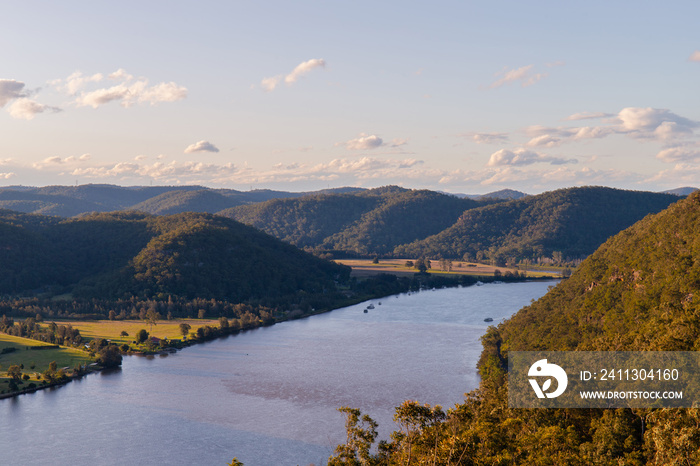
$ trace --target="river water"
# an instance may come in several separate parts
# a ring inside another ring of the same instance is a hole
[[[483,321],[490,316],[495,324],[544,294],[552,281],[453,288],[392,296],[190,347],[169,357],[125,357],[122,370],[93,374],[60,388],[0,401],[0,464],[105,465],[128,464],[225,465],[235,456],[248,466],[325,464],[335,445],[344,441],[344,417],[335,409],[344,405],[360,409],[379,423],[380,438],[387,438],[394,429],[392,418],[395,406],[407,399],[450,407],[463,400],[463,394],[479,386],[475,366],[481,351],[480,337],[490,324]],[[371,302],[375,309],[362,312]]]

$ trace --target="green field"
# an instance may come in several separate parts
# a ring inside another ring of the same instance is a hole
[[[7,369],[13,365],[23,365],[22,373],[30,375],[30,380],[20,384],[20,388],[31,382],[37,383],[36,375],[48,369],[51,362],[55,361],[58,368],[68,367],[72,368],[78,365],[90,364],[92,360],[87,352],[72,348],[64,347],[54,348],[49,344],[29,339],[0,334],[0,351],[7,348],[16,348],[11,352],[0,354],[0,392],[7,390],[9,379],[6,375]],[[43,347],[48,349],[38,349]]]
[[[124,343],[130,344],[134,340],[136,333],[142,329],[147,330],[151,336],[157,337],[161,339],[166,338],[170,340],[175,339],[182,339],[183,337],[180,331],[180,323],[188,323],[191,327],[190,332],[195,332],[197,328],[207,325],[217,327],[219,326],[219,320],[189,319],[179,319],[177,320],[160,320],[152,327],[144,321],[123,320],[69,321],[55,321],[59,325],[70,325],[74,328],[79,330],[84,339],[89,339],[104,338],[120,345]],[[121,336],[122,331],[128,332],[128,336]]]

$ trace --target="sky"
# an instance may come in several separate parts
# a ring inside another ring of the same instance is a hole
[[[3,2],[0,40],[0,186],[25,185],[35,186],[104,183],[123,185],[200,185],[218,188],[305,191],[346,186],[373,187],[392,185],[457,193],[481,194],[507,188],[534,194],[559,188],[587,185],[656,191],[700,184],[700,2],[408,1],[70,1],[54,1]]]

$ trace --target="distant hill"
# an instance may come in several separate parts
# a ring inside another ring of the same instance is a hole
[[[664,191],[663,192],[663,193],[672,194],[685,197],[698,190],[698,188],[690,187],[681,187],[683,188],[678,188],[670,190]]]
[[[435,235],[394,249],[394,255],[415,257],[421,255],[474,259],[492,259],[497,263],[503,263],[510,259],[535,259],[542,256],[551,257],[555,251],[562,253],[563,258],[583,258],[591,253],[610,236],[631,225],[648,214],[659,212],[678,199],[675,195],[621,190],[599,187],[585,187],[563,189],[469,210],[462,215],[455,224]]]
[[[453,224],[464,211],[485,204],[479,202],[431,191],[406,189],[390,186],[346,194],[335,194],[308,196],[294,199],[281,199],[227,209],[219,213],[260,229],[276,237],[300,247],[351,254],[368,255],[390,253],[398,245],[434,234]]]
[[[230,189],[214,189],[201,186],[148,186],[126,187],[102,184],[89,184],[77,186],[58,186],[36,187],[12,186],[0,188],[0,207],[21,212],[68,217],[94,212],[107,212],[125,210],[137,210],[160,215],[190,211],[212,213],[239,205],[261,202],[278,198],[293,198],[318,193],[330,194],[360,192],[365,190],[358,188],[334,188],[311,193],[264,190],[239,191]]]
[[[45,292],[58,293],[71,292],[76,297],[162,299],[172,296],[187,298],[217,299],[235,302],[296,294],[300,292],[317,293],[335,289],[335,281],[349,277],[349,268],[319,259],[256,230],[229,219],[206,214],[190,213],[157,217],[141,213],[129,212],[95,214],[68,220],[0,210],[0,293],[7,294]]]
[[[464,194],[459,196],[477,200],[484,199],[492,199],[507,200],[520,199],[524,197],[528,196],[528,194],[518,191],[510,189],[505,189],[481,195],[472,195]]]
[[[698,409],[629,409],[514,409],[509,407],[507,365],[510,351],[698,351],[700,347],[700,194],[696,192],[655,215],[650,215],[609,239],[581,264],[570,278],[562,281],[544,296],[496,327],[491,327],[482,338],[484,348],[479,364],[480,386],[446,414],[413,402],[405,402],[400,412],[416,426],[407,437],[404,430],[392,434],[390,444],[385,446],[381,463],[398,464],[405,461],[409,450],[414,464],[434,464],[595,465],[700,465],[700,437]],[[683,395],[691,399],[697,387],[688,386]],[[662,381],[657,378],[652,381],[654,389],[664,390]],[[616,193],[608,193],[612,200]]]

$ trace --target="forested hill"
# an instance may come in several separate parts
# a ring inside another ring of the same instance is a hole
[[[279,199],[225,210],[219,213],[256,227],[276,237],[300,247],[359,255],[390,254],[397,245],[420,239],[439,232],[453,224],[465,210],[488,204],[496,201],[476,201],[425,190],[412,190],[390,186],[356,193],[309,196],[295,199]]]
[[[597,251],[584,261],[573,275],[534,304],[523,309],[498,329],[506,350],[639,350],[694,351],[700,350],[700,231],[700,191],[678,202],[657,215],[647,217],[605,242]]]
[[[535,259],[539,257],[552,257],[555,251],[560,252],[564,259],[582,258],[590,254],[608,238],[649,214],[659,212],[678,200],[678,195],[632,191],[600,187],[583,187],[563,189],[474,209],[468,210],[450,227],[431,237],[395,248],[394,255],[402,257],[412,257],[421,255],[473,259],[490,259],[500,264],[510,260]]]
[[[226,218],[205,214],[188,213],[159,217],[141,213],[113,213],[95,214],[68,220],[0,210],[0,293],[9,294],[47,292],[51,294],[71,293],[76,297],[163,299],[172,296],[189,299],[198,298],[241,302],[246,300],[335,290],[335,280],[344,281],[350,276],[348,268],[315,257],[252,228]]]
[[[482,339],[484,348],[479,365],[481,380],[479,389],[469,394],[466,401],[448,412],[408,402],[397,409],[397,417],[414,430],[395,432],[391,443],[380,448],[381,464],[405,464],[410,454],[412,464],[509,465],[700,465],[700,411],[696,409],[515,409],[508,408],[507,359],[509,351],[540,350],[582,350],[635,351],[639,350],[700,351],[700,191],[659,213],[645,218],[607,241],[585,260],[570,278],[561,282],[544,296],[496,328],[492,327]],[[328,464],[342,464],[332,459]]]

